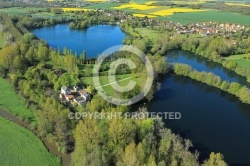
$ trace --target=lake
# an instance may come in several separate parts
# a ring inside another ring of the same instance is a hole
[[[173,63],[175,62],[187,64],[193,67],[195,70],[200,71],[210,72],[215,74],[221,77],[222,80],[226,80],[229,82],[237,82],[241,84],[242,85],[246,85],[249,89],[250,87],[250,83],[247,82],[246,78],[243,77],[239,75],[233,71],[223,67],[221,64],[211,61],[205,58],[200,56],[196,56],[192,53],[187,51],[177,50],[169,52],[166,56],[167,60],[167,61]]]
[[[203,160],[209,157],[211,151],[222,153],[229,164],[237,166],[240,165],[245,166],[250,165],[250,155],[249,151],[250,147],[250,105],[241,103],[237,98],[220,90],[190,79],[186,77],[176,76],[167,76],[161,80],[162,84],[161,90],[156,93],[154,100],[147,105],[150,112],[180,112],[183,117],[179,120],[164,120],[166,127],[171,129],[175,133],[180,134],[183,138],[190,139],[194,145],[194,149],[197,149],[200,153],[200,159]]]
[[[149,111],[158,112],[181,112],[182,116],[181,120],[165,120],[166,127],[170,128],[174,133],[179,134],[183,137],[189,139],[193,142],[194,146],[200,153],[200,159],[203,160],[208,157],[211,151],[223,153],[226,161],[231,165],[240,166],[246,166],[250,165],[250,142],[250,106],[242,103],[234,96],[226,93],[220,90],[190,79],[185,77],[170,75],[161,79],[162,86],[160,91],[157,92],[153,101],[147,104]],[[33,30],[32,31],[37,37],[43,39],[48,42],[51,47],[56,48],[61,48],[66,47],[79,54],[84,50],[86,50],[88,58],[95,57],[108,48],[115,45],[122,44],[125,35],[118,26],[105,25],[93,26],[85,30],[70,30],[67,24],[45,27]],[[224,80],[241,82],[241,84],[249,86],[246,79],[223,67],[219,64],[209,61],[203,57],[198,57],[191,53],[183,51],[172,51],[165,56],[169,62],[177,62],[189,64],[195,69],[199,71],[205,71],[212,72],[219,76]]]
[[[39,38],[45,40],[50,46],[58,50],[58,46],[62,52],[64,47],[65,47],[75,52],[79,55],[85,50],[88,58],[92,58],[96,57],[101,53],[110,47],[117,45],[121,45],[123,40],[125,37],[125,33],[121,31],[120,26],[108,25],[99,25],[90,27],[85,30],[78,30],[69,28],[68,24],[58,24],[58,25],[39,28],[37,29],[32,29],[31,32],[35,34]]]

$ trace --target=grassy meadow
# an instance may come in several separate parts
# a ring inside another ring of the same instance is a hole
[[[43,8],[28,7],[12,7],[10,8],[6,8],[0,9],[0,13],[3,12],[10,14],[22,14],[29,13],[31,11],[36,11],[43,10]]]
[[[139,79],[135,78],[133,78],[131,74],[125,74],[123,75],[116,75],[116,80],[118,85],[122,86],[126,86],[130,81],[134,81],[141,85],[142,84],[143,84]],[[98,77],[100,78],[100,84],[104,87],[102,87],[105,92],[109,95],[112,96],[116,96],[114,95],[118,92],[116,92],[111,85],[107,85],[110,83],[108,79],[108,76],[102,76]],[[84,77],[81,81],[85,84],[90,85],[94,85],[93,81],[93,77]],[[98,88],[97,89],[98,91]]]
[[[51,17],[49,18],[60,16],[70,16],[73,14],[69,12],[63,12],[60,14],[55,14],[51,12],[48,12],[44,11],[45,8],[26,7],[12,7],[10,8],[6,8],[0,9],[0,13],[2,12],[12,15],[21,15],[29,13],[32,11],[36,12],[31,14],[31,15],[37,17]],[[88,10],[90,9],[78,8],[64,8],[64,10],[69,11],[79,11],[80,9],[83,10]]]
[[[30,131],[10,121],[5,119],[0,116],[0,134],[1,132],[0,142],[1,146],[0,151],[0,165],[3,166],[18,166],[16,165],[25,166],[34,166],[32,165],[41,166],[59,166],[60,164],[60,159],[57,157],[48,152],[46,148],[42,142]]]
[[[150,38],[148,39],[154,40],[158,39],[162,34],[158,31],[145,28],[135,28],[135,30],[139,33],[140,33],[141,36],[145,38]]]
[[[250,25],[250,16],[238,14],[236,13],[227,12],[223,12],[215,10],[211,10],[209,11],[205,11],[197,13],[196,12],[184,13],[177,13],[169,17],[161,18],[167,21],[172,21],[179,22],[184,24],[187,23],[204,22],[213,21],[227,23],[232,23],[246,25]]]
[[[5,80],[2,78],[0,78],[0,108],[5,110],[16,116],[17,116],[21,117],[25,119],[29,119],[31,121],[35,121],[35,118],[33,112],[26,108],[24,103],[21,98],[17,95],[12,87],[9,83],[9,82]]]
[[[248,54],[242,54],[240,55],[233,55],[226,58],[224,59],[227,61],[236,61],[239,66],[244,67],[249,67],[250,69],[250,59],[246,59],[246,56],[250,56],[250,54],[246,55]]]
[[[1,33],[0,34],[0,50],[2,48],[3,44],[4,40],[3,42],[3,37]]]

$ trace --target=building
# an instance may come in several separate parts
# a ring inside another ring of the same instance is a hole
[[[81,89],[77,86],[73,86],[73,90],[76,92],[80,90]]]
[[[74,99],[74,102],[78,104],[79,105],[85,104],[86,103],[86,99],[85,99],[82,97],[78,97]]]
[[[78,92],[80,96],[84,98],[86,100],[90,100],[90,95],[84,90],[79,90]]]
[[[75,98],[74,97],[73,95],[66,95],[66,97],[65,97],[67,101],[71,101]]]
[[[62,86],[61,88],[61,92],[59,96],[59,98],[63,101],[65,101],[71,103],[75,102],[76,103],[79,105],[81,105],[86,104],[90,99],[91,101],[91,96],[85,91],[87,90],[81,89],[77,86],[73,86],[72,89],[67,87],[68,86]]]
[[[68,95],[71,95],[71,89],[66,86],[62,86],[64,87],[61,87],[61,94],[66,95],[64,96]]]

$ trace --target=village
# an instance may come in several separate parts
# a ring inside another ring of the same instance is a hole
[[[226,37],[226,35],[232,35],[236,33],[242,32],[245,30],[250,29],[244,25],[229,23],[211,22],[213,21],[207,22],[202,22],[183,24],[177,22],[169,21],[162,21],[155,19],[151,19],[147,17],[144,18],[139,18],[142,22],[142,27],[153,29],[158,29],[164,27],[167,29],[175,30],[178,34],[199,34],[202,36],[217,35],[221,36]],[[125,13],[117,11],[107,11],[100,9],[99,8],[98,12],[102,12],[104,16],[105,15],[109,17],[113,16],[116,17],[121,18],[120,20],[115,23],[117,24],[128,23],[133,24],[138,18],[132,15],[133,14],[128,14],[125,18]]]
[[[63,102],[69,103],[71,104],[75,104],[73,103],[80,105],[80,106],[85,105],[86,105],[87,102],[91,100],[91,98],[90,94],[87,93],[86,89],[82,89],[75,85],[72,89],[64,85],[64,86],[61,87],[61,91],[59,97],[59,99]]]
[[[224,36],[228,34],[233,34],[239,32],[240,32],[245,29],[245,26],[227,23],[208,22],[204,22],[206,23],[202,23],[190,24],[182,25],[178,23],[174,26],[177,32],[177,33],[182,34],[195,34],[195,33],[199,34],[203,36],[206,36],[215,34],[219,35]]]

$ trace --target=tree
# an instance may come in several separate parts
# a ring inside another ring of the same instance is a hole
[[[80,58],[82,62],[82,64],[85,64],[86,62],[86,51],[84,50],[81,55]]]
[[[210,158],[204,162],[205,163],[201,166],[227,166],[226,161],[225,163],[224,158],[222,154],[218,153],[211,152],[213,153],[210,154]]]

